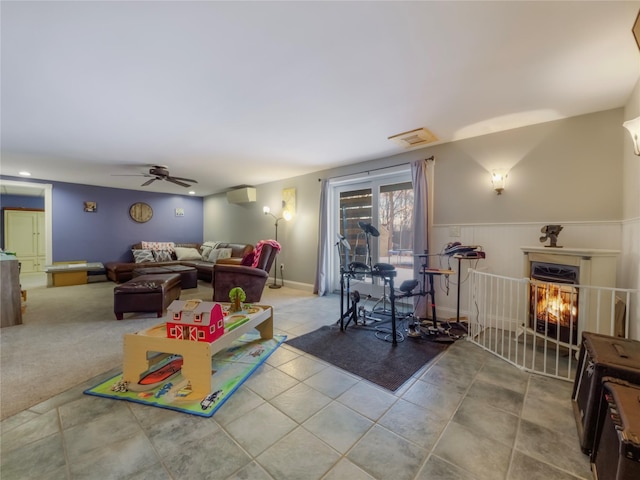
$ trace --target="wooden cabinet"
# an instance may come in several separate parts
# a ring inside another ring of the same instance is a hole
[[[44,211],[40,210],[18,209],[12,209],[4,208],[5,251],[14,252],[21,264],[21,273],[28,273],[44,271],[46,254],[45,251],[45,228]]]
[[[4,327],[22,324],[21,303],[18,260],[11,256],[0,254],[0,281],[2,285],[0,292],[1,297],[0,302],[0,327]]]

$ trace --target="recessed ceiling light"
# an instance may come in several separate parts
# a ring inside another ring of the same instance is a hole
[[[31,176],[31,173],[26,171],[20,171],[18,174],[21,176]]]
[[[189,191],[188,193],[191,195],[195,195],[196,192],[194,191]]]

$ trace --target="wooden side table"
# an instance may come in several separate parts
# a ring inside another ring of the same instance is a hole
[[[22,324],[21,297],[21,293],[19,275],[19,262],[16,257],[2,254],[0,257],[0,282],[2,286],[0,290],[1,294],[0,309],[0,327],[7,327]]]
[[[104,270],[104,264],[97,262],[73,261],[67,262],[56,262],[52,265],[45,266],[48,278],[47,286],[65,286],[87,284],[87,272],[92,271],[99,271]]]

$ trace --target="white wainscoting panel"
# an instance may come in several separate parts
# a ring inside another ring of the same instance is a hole
[[[478,224],[456,225],[460,230],[460,237],[449,237],[451,225],[434,225],[432,233],[432,245],[430,253],[441,253],[447,243],[457,241],[467,245],[480,245],[486,253],[486,259],[477,261],[462,260],[461,265],[461,275],[462,283],[460,299],[460,316],[469,316],[467,280],[467,270],[472,267],[478,270],[514,278],[524,278],[525,255],[520,247],[545,245],[539,241],[544,223],[519,223],[517,224]],[[578,248],[590,248],[620,250],[624,251],[622,242],[623,222],[548,222],[563,225],[563,229],[558,238],[557,245]],[[456,317],[458,278],[456,274],[447,280],[441,279],[436,285],[436,299],[438,318]],[[458,260],[448,257],[442,256],[431,259],[431,267],[450,268],[458,272]],[[638,221],[625,226],[625,241],[639,241]],[[622,261],[618,258],[617,273],[617,283],[620,288],[638,288],[638,285],[622,285],[623,279]],[[639,325],[631,332],[631,338],[638,334]],[[640,247],[636,247],[637,258],[640,258]],[[638,267],[636,261],[636,276]]]

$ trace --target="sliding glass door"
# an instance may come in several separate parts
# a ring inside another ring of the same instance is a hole
[[[390,263],[397,269],[396,284],[413,276],[413,190],[408,167],[388,173],[381,172],[376,175],[367,174],[364,178],[352,177],[345,180],[332,182],[331,187],[330,216],[330,238],[335,239],[335,247],[330,254],[332,269],[331,276],[333,289],[338,291],[340,278],[340,265],[346,268],[356,262],[372,267],[378,263]],[[358,288],[361,294],[381,295],[380,279],[367,277]]]

